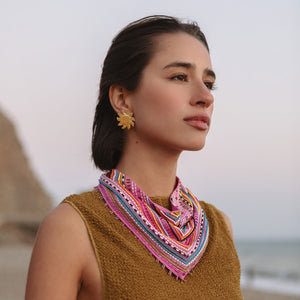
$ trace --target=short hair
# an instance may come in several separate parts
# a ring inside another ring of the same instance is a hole
[[[93,123],[92,146],[92,157],[96,166],[104,171],[112,169],[116,167],[122,155],[125,141],[125,132],[118,126],[117,115],[111,105],[109,97],[109,90],[111,85],[119,85],[130,91],[134,91],[137,87],[140,81],[142,73],[145,67],[151,59],[155,51],[155,43],[154,38],[162,34],[182,32],[190,35],[201,41],[209,52],[209,48],[205,36],[196,22],[183,22],[176,18],[170,16],[160,15],[153,15],[138,20],[131,23],[121,30],[113,40],[103,64],[98,100]]]

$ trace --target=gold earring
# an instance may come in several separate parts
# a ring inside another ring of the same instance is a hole
[[[133,117],[133,113],[128,113],[124,112],[122,113],[118,113],[118,115],[117,119],[119,122],[118,126],[122,126],[122,130],[123,129],[127,128],[128,130],[132,127],[134,127],[135,118]]]

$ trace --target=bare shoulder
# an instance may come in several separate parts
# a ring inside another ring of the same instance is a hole
[[[222,211],[221,212],[221,213],[225,221],[231,236],[233,239],[233,231],[232,224],[229,217]]]
[[[85,226],[79,214],[68,204],[61,204],[48,214],[40,226],[33,251],[29,270],[26,291],[26,299],[76,299],[79,288],[80,289],[82,273],[86,262],[86,252],[88,251],[89,241]]]
[[[59,230],[63,235],[63,232],[74,233],[78,233],[78,230],[82,231],[86,230],[84,224],[81,218],[77,212],[67,203],[63,203],[59,205],[48,214],[43,221],[39,229],[38,237],[45,232],[50,233],[54,231]],[[73,238],[71,233],[70,238]],[[61,231],[62,229],[64,229],[62,233]]]
[[[231,221],[229,217],[222,211],[217,208],[212,204],[201,201],[201,205],[205,206],[204,207],[204,210],[207,209],[207,211],[205,211],[208,215],[212,214],[214,217],[215,218],[220,218],[220,214],[221,215],[227,226],[227,228],[229,232],[232,239],[233,239],[233,230]],[[212,215],[211,217],[213,218]]]

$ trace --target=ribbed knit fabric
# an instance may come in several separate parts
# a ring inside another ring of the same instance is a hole
[[[202,258],[194,268],[191,275],[186,276],[186,282],[182,282],[169,274],[160,263],[156,263],[155,259],[137,238],[129,232],[128,228],[122,226],[122,222],[116,219],[114,214],[110,214],[110,209],[106,207],[101,195],[97,190],[77,195],[71,195],[62,202],[68,203],[78,211],[86,225],[96,254],[102,281],[102,286],[104,299],[194,299],[206,300],[221,299],[228,300],[243,299],[240,289],[240,266],[238,258],[233,242],[222,214],[212,205],[200,201],[201,206],[205,212],[209,222],[210,232],[208,245]],[[168,207],[168,198],[156,197],[153,201],[163,206]]]

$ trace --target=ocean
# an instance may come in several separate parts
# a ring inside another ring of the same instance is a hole
[[[300,241],[286,241],[282,242],[276,241],[243,241],[235,241],[236,248],[239,255],[241,266],[241,286],[258,290],[276,293],[283,293],[289,295],[293,295],[300,296]]]

